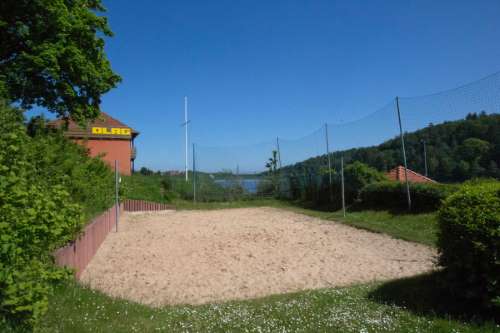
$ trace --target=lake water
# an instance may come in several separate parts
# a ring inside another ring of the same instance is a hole
[[[242,179],[238,181],[237,181],[243,188],[246,192],[253,194],[257,193],[258,186],[261,180],[259,179]],[[222,179],[218,179],[213,181],[224,188],[228,188],[235,184],[236,181],[232,180]]]

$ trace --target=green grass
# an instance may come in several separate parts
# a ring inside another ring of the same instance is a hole
[[[443,308],[456,308],[451,301],[435,290],[432,276],[422,276],[413,278],[381,283],[341,288],[326,289],[272,296],[260,299],[194,306],[168,306],[156,309],[151,308],[127,301],[111,298],[99,292],[72,284],[60,286],[51,298],[49,312],[36,328],[36,332],[238,332],[417,332],[498,332],[500,328],[492,322],[474,321],[471,316],[442,312]]]

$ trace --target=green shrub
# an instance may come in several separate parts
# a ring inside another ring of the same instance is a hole
[[[331,170],[332,181],[330,185],[330,174],[328,169],[322,169],[316,170],[311,168],[300,174],[294,171],[287,173],[285,179],[288,184],[287,189],[288,189],[286,198],[309,203],[319,207],[327,207],[334,210],[338,209],[342,207],[341,174],[338,170]],[[374,168],[357,161],[346,166],[344,171],[345,197],[346,204],[349,205],[358,199],[361,189],[368,184],[385,180],[385,175]]]
[[[362,189],[366,186],[370,184],[382,181],[387,180],[386,176],[380,172],[376,169],[358,161],[355,161],[345,167],[344,173],[345,193],[345,198],[347,205],[355,201],[359,196]]]
[[[100,159],[88,157],[85,149],[67,140],[59,133],[54,133],[44,127],[44,122],[39,120],[30,123],[29,134],[21,111],[0,104],[0,302],[0,327],[14,326],[26,330],[31,329],[33,325],[46,311],[48,304],[47,298],[52,288],[54,282],[69,276],[69,272],[53,266],[52,251],[75,239],[90,216],[97,214],[111,205],[114,192],[113,173]]]
[[[391,181],[385,181],[367,185],[361,190],[360,197],[360,204],[362,208],[377,209],[404,210],[408,209],[407,200],[406,184],[401,182]],[[455,185],[432,183],[410,183],[410,194],[412,202],[412,212],[427,212],[437,210],[443,200],[457,189]]]
[[[29,141],[30,159],[34,172],[29,175],[32,181],[42,184],[47,187],[62,185],[68,191],[73,202],[79,203],[82,207],[87,221],[109,208],[114,203],[115,187],[114,172],[100,158],[90,158],[87,153],[87,149],[69,141],[58,131],[48,131],[43,121],[38,121],[38,129],[30,132],[32,136]],[[27,127],[32,127],[34,120]]]
[[[439,212],[439,233],[438,237],[439,257],[439,263],[444,269],[446,280],[446,286],[455,293],[471,304],[491,309],[496,309],[496,314],[500,313],[500,182],[496,181],[485,182],[468,182],[458,191],[445,200]]]

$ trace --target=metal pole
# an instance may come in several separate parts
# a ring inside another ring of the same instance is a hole
[[[331,187],[332,185],[332,173],[331,162],[331,158],[329,148],[329,141],[328,130],[328,126],[326,122],[325,125],[325,131],[326,147],[326,151],[328,160],[329,178],[329,183]]]
[[[423,145],[424,161],[424,167],[425,173],[424,173],[427,178],[428,176],[428,171],[427,158],[426,145],[426,141],[424,140],[422,140]]]
[[[404,136],[402,126],[400,111],[399,103],[399,99],[400,98],[396,97],[396,103],[397,113],[399,125],[401,141],[402,149],[404,164],[405,178],[406,186],[407,198],[408,206],[408,210],[411,210],[411,200],[409,184],[408,179],[407,166],[407,162],[405,148]]]
[[[328,126],[326,122],[325,124],[325,134],[326,146],[326,150],[328,162],[329,183],[330,201],[333,201],[333,192],[332,175],[331,158],[329,149],[329,145]]]
[[[195,159],[196,161],[195,154],[195,146],[194,142],[192,146],[193,152],[193,202],[196,203],[196,170]]]
[[[115,160],[115,216],[115,228],[116,232],[118,232],[119,214],[119,171],[118,173],[119,164],[118,160]]]
[[[188,182],[188,100],[186,95],[184,98],[185,124],[184,122],[185,130],[185,181]]]
[[[343,155],[341,155],[341,184],[342,198],[342,202],[343,216],[346,217],[345,199],[345,195],[344,178],[344,168]]]
[[[282,166],[281,161],[281,156],[280,152],[279,139],[280,138],[276,137],[277,148],[278,158],[279,168],[281,169]]]

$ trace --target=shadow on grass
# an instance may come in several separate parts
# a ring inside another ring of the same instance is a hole
[[[435,316],[480,324],[487,322],[492,323],[496,321],[498,324],[500,319],[497,314],[483,309],[479,306],[463,300],[457,295],[452,294],[443,287],[444,285],[442,273],[436,272],[434,273],[426,274],[413,277],[394,280],[383,284],[368,295],[370,299],[379,303],[386,304],[393,304],[404,308],[418,315],[428,315]]]

